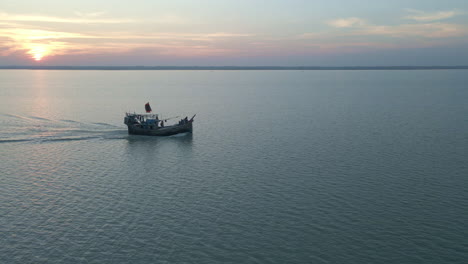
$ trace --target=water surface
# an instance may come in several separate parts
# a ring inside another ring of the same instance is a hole
[[[467,70],[433,71],[84,71],[0,70],[0,255],[5,263],[377,263],[465,263],[468,258],[468,105]],[[155,112],[167,117],[196,115],[193,134],[160,138],[128,135],[122,120],[126,111],[142,112],[148,100]]]

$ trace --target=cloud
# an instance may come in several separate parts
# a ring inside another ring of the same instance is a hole
[[[344,28],[357,27],[366,25],[366,21],[363,19],[355,17],[351,17],[349,18],[344,18],[332,20],[327,22],[327,24],[333,27],[340,28]]]
[[[36,40],[49,39],[61,39],[68,38],[66,39],[87,38],[92,38],[94,36],[77,33],[64,32],[44,30],[32,29],[12,29],[14,28],[2,29],[0,27],[0,36],[8,37],[15,40],[20,41]]]
[[[432,13],[428,13],[423,11],[411,9],[405,9],[406,12],[411,13],[411,15],[406,16],[405,19],[414,20],[419,22],[423,22],[436,21],[450,18],[458,15],[463,14],[463,12],[455,10],[449,11],[443,11]]]
[[[392,26],[369,26],[356,31],[352,34],[357,35],[375,35],[395,37],[401,38],[404,37],[414,37],[437,38],[444,38],[464,36],[468,34],[468,29],[462,25],[443,23],[426,23],[424,24],[407,24]]]
[[[465,36],[468,35],[468,28],[464,25],[448,23],[433,22],[393,25],[374,25],[361,18],[352,17],[350,18],[342,18],[329,21],[326,23],[329,25],[336,28],[342,28],[349,29],[338,35],[342,36],[383,36],[399,38],[403,38],[404,37],[410,39],[417,37],[432,38],[444,38]],[[410,18],[419,22],[430,21],[451,17],[461,13],[458,11],[451,11],[434,13],[430,14],[422,11],[407,9],[406,11],[415,14]],[[305,39],[319,38],[322,36],[332,35],[337,33],[316,34],[310,33],[305,33],[299,37]]]
[[[150,23],[169,24],[188,24],[189,22],[187,18],[182,17],[175,15],[169,14],[165,14],[167,15],[158,16],[149,20],[142,21],[140,22]]]
[[[341,29],[339,30],[305,33],[297,35],[294,39],[297,46],[301,46],[315,47],[321,51],[340,52],[363,50],[370,48],[383,49],[391,49],[411,46],[413,48],[435,45],[443,45],[463,40],[462,37],[468,36],[468,26],[463,24],[435,22],[428,22],[424,23],[420,22],[408,23],[393,25],[376,25],[361,18],[354,17],[331,20],[326,22],[331,27]]]
[[[297,36],[296,35],[296,39],[311,39],[320,38],[322,35],[318,33],[304,33]]]
[[[101,16],[107,13],[106,11],[101,11],[86,13],[81,12],[77,11],[73,13],[76,13],[74,14],[80,17],[87,18],[93,18]]]
[[[166,24],[188,24],[190,21],[186,18],[172,14],[168,14],[156,16],[150,19],[115,18],[106,18],[102,16],[108,12],[102,11],[90,13],[74,12],[75,16],[69,17],[46,16],[42,15],[26,14],[13,14],[2,12],[0,12],[0,22],[47,22],[67,24],[130,24],[143,23]]]
[[[109,29],[105,31],[84,31],[80,28],[70,26],[57,30],[58,26],[52,27],[38,27],[34,21],[41,21],[73,23],[78,21],[68,19],[42,16],[14,16],[3,13],[0,16],[0,39],[2,39],[0,56],[6,56],[10,54],[19,52],[24,54],[28,54],[33,58],[39,54],[44,57],[60,55],[126,53],[136,49],[154,50],[160,54],[170,54],[176,56],[196,56],[227,53],[235,53],[235,48],[227,48],[227,43],[241,41],[254,35],[248,33],[222,32],[189,33],[185,32],[150,32],[127,30],[120,26],[118,31]],[[163,17],[156,21],[160,21],[176,20],[170,17]],[[81,17],[97,17],[101,14],[89,14]],[[94,18],[90,18],[94,21],[101,21]]]
[[[137,22],[132,19],[109,19],[83,16],[67,18],[69,17],[42,16],[40,15],[17,14],[0,13],[0,21],[21,22],[48,22],[65,23],[88,24],[92,23],[103,24],[131,23]]]
[[[135,19],[115,18],[111,19],[103,17],[107,12],[101,11],[100,12],[88,13],[75,12],[75,16],[69,17],[60,17],[44,15],[15,14],[0,12],[0,39],[4,39],[0,45],[2,56],[18,52],[31,55],[39,53],[43,56],[107,53],[120,53],[143,48],[157,50],[162,53],[177,54],[181,56],[193,54],[208,54],[211,49],[215,54],[227,49],[222,49],[221,44],[233,39],[241,39],[253,35],[249,34],[230,32],[213,32],[197,33],[175,32],[145,32],[144,28],[134,29],[141,24],[151,25],[158,24],[183,24],[188,23],[186,18],[168,14],[147,19]],[[81,24],[96,24],[83,28]],[[117,31],[113,24],[120,24]],[[43,25],[39,22],[49,22]],[[50,22],[57,23],[51,26]],[[107,30],[102,30],[106,26]]]

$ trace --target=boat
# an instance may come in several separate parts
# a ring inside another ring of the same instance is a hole
[[[132,135],[162,136],[169,136],[178,134],[183,133],[192,133],[193,129],[193,124],[196,114],[190,119],[187,117],[180,119],[177,124],[170,125],[166,125],[167,121],[180,117],[160,118],[158,114],[153,114],[148,102],[145,107],[147,113],[143,114],[131,113],[127,112],[124,118],[124,124],[128,126],[128,133]]]

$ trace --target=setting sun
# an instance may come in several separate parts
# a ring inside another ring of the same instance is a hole
[[[33,56],[34,60],[39,61],[42,59],[43,55],[44,54],[36,54],[34,55]]]
[[[48,52],[46,47],[44,46],[35,46],[31,47],[29,52],[27,53],[31,55],[32,59],[33,59],[36,61],[41,61],[43,58]]]

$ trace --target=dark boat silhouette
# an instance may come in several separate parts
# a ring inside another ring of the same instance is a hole
[[[159,119],[159,114],[151,114],[151,108],[148,102],[145,106],[147,114],[127,113],[124,119],[124,124],[128,125],[128,133],[135,135],[162,136],[168,136],[183,133],[192,133],[193,129],[193,125],[195,114],[190,120],[186,117],[178,122],[178,124],[168,125],[164,124],[169,120],[174,119],[179,117],[165,118],[167,119]]]

